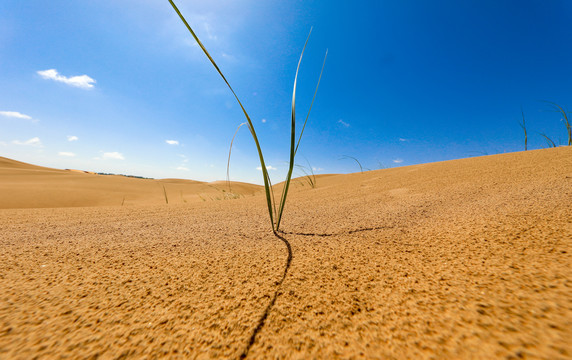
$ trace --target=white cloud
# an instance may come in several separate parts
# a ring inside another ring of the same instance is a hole
[[[32,117],[28,115],[23,114],[18,112],[10,111],[0,111],[0,116],[8,117],[13,118],[29,120],[32,120]]]
[[[58,155],[68,157],[74,157],[75,155],[74,153],[70,152],[59,152]]]
[[[410,140],[403,138],[399,138],[400,143],[401,142],[406,142]]]
[[[262,121],[262,123],[266,123],[267,121],[268,120],[264,118],[260,121]]]
[[[345,122],[341,119],[339,119],[337,123],[341,124],[342,126],[347,128],[350,127],[350,124],[349,124]]]
[[[210,23],[205,20],[204,19],[203,26],[207,35],[210,40],[216,40],[218,39],[217,35],[216,35],[212,32]]]
[[[36,72],[43,78],[48,80],[52,80],[64,83],[68,85],[85,89],[89,89],[94,87],[93,83],[97,82],[92,78],[87,75],[84,75],[68,77],[60,75],[56,69],[50,69],[48,70],[40,71]]]
[[[180,166],[176,168],[176,170],[185,171],[189,171],[189,169],[183,166]]]
[[[25,141],[14,140],[12,143],[18,145],[33,146],[37,147],[41,147],[43,146],[39,138],[37,137],[35,137]]]
[[[319,171],[323,171],[325,169],[318,167],[312,167],[312,170],[315,172]]]
[[[68,141],[72,142],[75,141],[79,140],[80,139],[76,136],[67,136]]]
[[[268,169],[266,170],[276,170],[278,169],[270,165],[269,165],[265,167]],[[260,166],[256,168],[257,170],[261,171],[262,169],[262,167]]]
[[[121,153],[117,152],[107,152],[103,154],[103,158],[106,159],[112,159],[123,160],[125,159],[123,155]]]
[[[165,142],[170,145],[179,145],[179,141],[175,140],[166,140]]]
[[[394,163],[399,164],[403,162],[404,160],[399,158],[397,159],[392,160],[393,162]]]

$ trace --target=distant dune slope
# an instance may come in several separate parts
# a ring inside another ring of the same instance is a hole
[[[2,157],[0,157],[0,208],[45,208],[66,207],[139,205],[166,204],[164,186],[168,203],[180,203],[199,202],[211,200],[221,200],[229,196],[228,186],[225,182],[209,183],[189,180],[169,179],[159,180],[134,178],[116,175],[99,175],[73,170],[61,170],[37,166]],[[250,196],[261,190],[260,186],[251,184],[237,183],[232,189],[233,193],[230,197]]]

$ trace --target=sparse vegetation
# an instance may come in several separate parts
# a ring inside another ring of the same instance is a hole
[[[308,165],[307,169],[305,166],[299,165],[294,165],[304,174],[303,178],[310,186],[311,188],[315,188],[317,183],[316,184],[316,179],[313,168],[312,167],[307,159],[306,160],[308,164]]]
[[[361,164],[357,158],[351,156],[343,155],[341,159],[339,160],[346,159],[351,159],[355,161],[359,166],[360,168],[360,172],[363,173],[363,168]]]
[[[527,131],[524,114],[522,107],[521,106],[522,119],[522,123],[521,121],[520,125],[524,132],[524,146],[526,152],[527,150],[527,144],[528,142]]]
[[[120,174],[110,173],[98,172],[94,174],[108,176],[122,176],[131,178],[142,179],[149,179],[153,180],[155,179],[147,177],[132,175]]]
[[[163,184],[162,188],[163,186],[163,191],[166,204],[168,204],[168,199],[165,187]]]
[[[562,115],[561,121],[563,121],[566,128],[567,135],[568,139],[567,145],[572,147],[572,126],[568,117],[568,115],[564,108],[557,104],[552,102],[544,101],[549,104],[550,104],[553,110],[554,111]],[[540,135],[542,135],[553,144],[554,144],[554,148],[556,146],[553,141],[549,139],[543,134]]]
[[[291,114],[291,129],[290,156],[288,172],[285,180],[282,195],[277,209],[272,186],[259,141],[253,124],[249,116],[242,103],[216,63],[179,10],[172,0],[168,0],[186,27],[209,60],[226,84],[239,104],[244,115],[247,121],[247,125],[250,131],[256,146],[262,171],[268,211],[273,232],[277,232],[279,229],[285,206],[294,166],[294,160],[311,110],[314,102],[322,75],[327,55],[327,51],[313,97],[303,126],[296,143],[296,127],[295,104],[297,81],[298,74],[303,55],[311,33],[311,29],[302,51],[298,63],[294,80]]]
[[[540,135],[544,137],[546,141],[550,148],[551,147],[556,147],[556,146],[555,142],[551,139],[545,134],[544,133],[540,133]]]

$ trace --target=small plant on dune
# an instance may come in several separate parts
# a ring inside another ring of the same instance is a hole
[[[343,155],[341,159],[340,160],[346,159],[350,159],[353,160],[358,164],[360,168],[360,172],[363,173],[363,168],[361,164],[357,158],[351,156]]]
[[[522,119],[522,123],[521,121],[520,125],[524,132],[524,146],[526,152],[527,150],[527,131],[525,121],[524,113],[522,108],[521,106]]]
[[[544,137],[546,141],[550,148],[551,147],[556,147],[556,146],[555,142],[551,139],[545,134],[544,133],[540,133],[540,135]]]
[[[327,55],[327,50],[324,60],[314,95],[311,103],[304,123],[297,141],[296,140],[296,128],[295,105],[297,78],[303,54],[309,39],[310,33],[306,40],[299,59],[294,81],[292,100],[291,113],[290,155],[289,166],[280,201],[277,209],[273,190],[268,171],[254,126],[242,103],[216,63],[172,0],[169,0],[169,2],[197,43],[228,87],[238,103],[246,119],[246,123],[255,143],[262,171],[267,205],[271,224],[274,234],[279,230],[294,167],[294,160],[311,110],[315,99],[323,71]]]
[[[168,199],[165,187],[163,184],[162,188],[163,186],[163,192],[166,204],[168,204]]]
[[[552,102],[547,101],[543,101],[551,105],[553,111],[558,113],[562,115],[561,121],[563,121],[566,128],[568,140],[567,146],[572,146],[572,125],[569,120],[568,115],[564,108],[557,104]],[[550,140],[553,144],[555,143]],[[541,134],[542,135],[546,137],[545,135]]]
[[[308,164],[308,165],[307,169],[305,166],[299,165],[294,165],[304,174],[303,178],[310,186],[311,188],[315,188],[317,183],[316,184],[316,179],[313,168],[312,167],[307,159],[306,160]]]

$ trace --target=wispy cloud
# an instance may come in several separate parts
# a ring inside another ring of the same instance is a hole
[[[266,170],[276,170],[278,169],[270,165],[269,165],[265,167],[268,169]],[[260,166],[256,168],[257,170],[261,171],[262,169],[262,167]]]
[[[345,122],[341,119],[340,119],[336,122],[338,123],[344,127],[348,128],[349,126],[350,128],[350,124]]]
[[[268,120],[264,118],[260,121],[263,123],[266,123],[267,121]]]
[[[392,160],[393,162],[394,163],[399,164],[403,162],[404,160],[399,158],[397,159]]]
[[[189,171],[189,169],[183,166],[179,166],[175,169],[177,170],[182,171]]]
[[[0,116],[11,118],[21,119],[28,120],[32,120],[34,119],[30,116],[19,112],[11,111],[0,111]]]
[[[14,144],[19,145],[30,146],[41,147],[43,146],[39,137],[35,137],[28,140],[24,141],[15,140],[11,142]]]
[[[179,145],[179,141],[175,140],[166,140],[165,142],[170,145]]]
[[[410,140],[403,138],[399,138],[399,141],[402,142],[407,142]]]
[[[122,154],[118,152],[107,152],[103,154],[103,158],[106,159],[112,159],[123,160],[125,159],[123,155],[124,154]]]
[[[77,156],[74,153],[70,152],[59,152],[58,154],[59,156],[72,157]]]
[[[80,139],[76,136],[67,136],[67,138],[69,142],[77,141]]]
[[[59,74],[56,69],[47,69],[49,70],[37,71],[37,72],[43,79],[52,80],[64,83],[68,85],[85,89],[89,89],[94,87],[95,80],[87,75],[83,75],[68,77]]]

